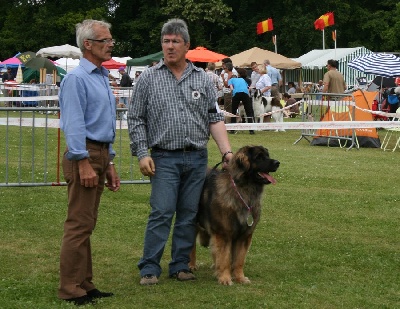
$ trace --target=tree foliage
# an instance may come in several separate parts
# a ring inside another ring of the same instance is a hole
[[[397,0],[386,0],[375,2],[360,0],[328,0],[324,1],[308,0],[301,1],[287,0],[265,2],[256,0],[97,0],[9,0],[0,2],[0,60],[11,57],[18,52],[35,51],[48,46],[67,44],[75,45],[75,24],[86,18],[103,19],[113,24],[112,33],[117,42],[114,52],[114,56],[126,56],[137,57],[160,51],[160,30],[164,22],[170,18],[181,18],[187,21],[189,27],[192,47],[203,46],[221,53],[231,55],[256,46],[274,51],[272,36],[277,35],[277,52],[288,57],[297,57],[313,49],[322,49],[322,32],[314,29],[314,22],[320,15],[333,11],[335,16],[335,25],[325,28],[325,48],[334,48],[334,42],[331,36],[331,30],[337,30],[337,47],[349,47],[364,46],[373,51],[400,52],[400,5]],[[255,34],[256,24],[268,18],[273,18],[274,30],[260,35]]]

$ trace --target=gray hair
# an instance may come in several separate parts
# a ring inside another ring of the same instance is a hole
[[[106,22],[97,20],[87,19],[80,23],[76,24],[76,41],[78,46],[82,52],[85,50],[84,45],[84,40],[87,39],[96,39],[95,37],[96,33],[94,29],[95,24],[96,25],[109,29],[111,28],[111,24]]]
[[[270,60],[266,59],[265,61],[264,59],[264,64],[266,65],[270,65]]]
[[[210,70],[214,71],[215,69],[215,63],[210,62],[207,64],[207,68]]]
[[[233,66],[232,62],[228,62],[226,63],[225,64],[225,65],[228,70],[228,71],[232,71],[233,70]]]
[[[163,26],[161,32],[161,42],[163,39],[164,35],[170,35],[172,34],[177,35],[181,35],[183,39],[185,44],[189,42],[190,42],[190,38],[187,25],[184,20],[178,19],[169,19]]]

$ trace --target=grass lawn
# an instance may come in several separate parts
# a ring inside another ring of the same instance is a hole
[[[234,151],[246,144],[263,145],[268,148],[272,157],[281,161],[281,166],[274,176],[279,183],[265,187],[262,217],[255,233],[245,266],[245,273],[253,283],[246,285],[220,286],[212,275],[210,251],[205,248],[198,248],[199,269],[196,273],[198,281],[181,283],[167,278],[167,267],[170,257],[170,242],[166,248],[162,262],[163,272],[158,286],[143,287],[139,285],[139,273],[136,265],[141,256],[144,231],[149,210],[150,185],[123,185],[119,193],[105,192],[102,199],[98,224],[92,238],[94,266],[94,281],[100,290],[115,292],[115,297],[98,301],[94,308],[340,308],[400,308],[400,235],[399,231],[400,203],[398,167],[400,157],[399,153],[366,148],[347,150],[320,146],[311,146],[304,140],[292,145],[300,135],[298,130],[277,133],[268,131],[257,132],[254,136],[244,132],[229,136]],[[66,214],[66,187],[18,187],[0,189],[0,279],[0,308],[71,308],[75,307],[57,298],[59,253],[63,224]],[[210,167],[220,161],[214,142],[209,141]],[[129,151],[121,155],[129,158]]]

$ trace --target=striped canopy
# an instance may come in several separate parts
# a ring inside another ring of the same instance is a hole
[[[400,58],[392,54],[377,53],[367,54],[369,55],[360,56],[354,59],[348,63],[348,66],[354,69],[358,70],[367,74],[372,74],[385,77],[395,77],[400,76]]]

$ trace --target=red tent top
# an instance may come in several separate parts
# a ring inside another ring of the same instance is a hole
[[[118,62],[111,58],[111,59],[102,63],[102,67],[103,66],[107,69],[119,69],[121,67],[126,67],[126,64],[119,62]]]
[[[186,58],[193,62],[217,62],[228,56],[211,51],[204,47],[196,47],[195,49],[187,51]]]

